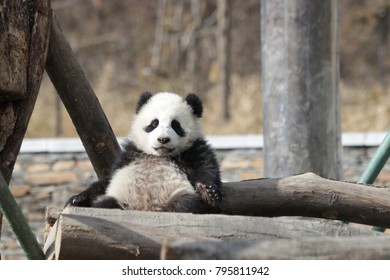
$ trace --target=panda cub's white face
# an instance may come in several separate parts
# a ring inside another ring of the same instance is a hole
[[[201,113],[197,116],[194,114],[193,109],[188,102],[178,95],[173,93],[162,92],[152,95],[139,110],[135,118],[128,138],[133,141],[137,148],[148,154],[160,156],[172,156],[177,155],[189,148],[195,140],[202,136],[199,120]]]

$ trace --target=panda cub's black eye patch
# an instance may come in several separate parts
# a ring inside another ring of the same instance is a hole
[[[158,119],[153,119],[155,120],[152,120],[150,124],[144,128],[144,131],[148,133],[152,131],[157,127],[158,127],[159,123]]]
[[[175,120],[174,119],[171,123],[171,126],[178,136],[183,137],[187,134],[186,133],[182,127],[179,121]]]

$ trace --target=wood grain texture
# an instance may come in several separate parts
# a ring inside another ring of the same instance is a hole
[[[113,210],[88,208],[69,207],[64,210],[53,227],[45,244],[45,252],[48,257],[59,259],[159,259],[162,245],[166,238],[180,238],[193,239],[205,241],[210,240],[256,240],[293,239],[307,237],[357,236],[363,235],[374,236],[381,234],[365,229],[361,229],[336,221],[321,219],[308,219],[293,217],[267,218],[263,217],[217,215],[197,215],[185,213],[175,213]]]
[[[307,173],[299,175],[272,179],[263,179],[247,181],[226,183],[223,186],[222,212],[226,214],[262,216],[298,216],[315,217],[341,220],[351,222],[366,224],[388,228],[390,227],[390,189],[386,188],[379,188],[367,185],[357,184],[327,179],[325,179],[312,173]]]
[[[9,1],[12,7],[18,4],[22,10],[18,10],[2,11],[18,19],[18,25],[23,26],[22,30],[28,30],[28,34],[18,34],[23,37],[27,36],[26,40],[21,40],[19,45],[10,44],[5,46],[0,46],[1,52],[10,56],[9,59],[10,65],[16,63],[21,63],[13,68],[1,69],[9,72],[0,74],[0,80],[5,79],[7,75],[12,76],[14,71],[23,71],[26,66],[26,89],[22,84],[16,88],[10,89],[0,100],[0,170],[7,183],[10,181],[15,162],[20,150],[21,145],[30,120],[39,90],[44,70],[49,41],[49,33],[51,22],[51,9],[49,0],[33,0],[26,3],[20,4],[19,1]],[[24,55],[18,55],[19,52],[23,54],[27,48],[28,54],[26,63]],[[2,215],[0,212],[0,231],[1,233]],[[15,78],[18,82],[23,83],[23,79]],[[2,64],[4,57],[0,59],[0,64]],[[1,85],[0,90],[5,89]],[[9,7],[3,6],[6,10]]]
[[[222,240],[204,241],[183,239],[181,240],[167,240],[162,249],[162,259],[177,259],[200,260],[204,259],[225,260],[276,260],[298,259],[305,260],[313,259],[326,260],[357,260],[390,259],[390,236],[386,236],[368,237],[367,236],[343,237],[331,238],[327,237],[305,238],[290,240],[268,240],[264,241],[248,240]]]
[[[1,0],[0,3],[0,61],[0,101],[8,101],[26,98],[27,94],[27,75],[29,56],[29,52],[30,46],[29,42],[31,34],[30,33],[30,20],[32,15],[29,10],[26,4],[21,1],[7,1]]]

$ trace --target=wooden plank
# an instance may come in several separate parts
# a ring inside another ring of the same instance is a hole
[[[120,147],[109,123],[97,98],[90,84],[87,80],[71,48],[60,27],[58,20],[54,16],[51,30],[49,47],[46,66],[46,70],[69,114],[88,155],[99,178],[108,175],[115,160]]]
[[[182,239],[174,239],[166,240],[163,246],[161,255],[162,259],[175,260],[173,259],[190,260],[202,260],[206,259],[223,260],[283,260],[300,259],[306,260],[310,259],[333,260],[353,260],[390,259],[390,236],[386,236],[368,237],[369,236],[326,238],[322,237],[312,238],[306,238],[291,240],[268,240],[264,241],[246,240],[221,240],[205,241]]]
[[[360,229],[340,222],[321,219],[310,220],[299,218],[286,217],[274,218],[218,215],[197,215],[185,213],[177,213],[128,211],[104,209],[69,207],[60,216],[53,228],[55,238],[48,239],[45,244],[45,248],[52,248],[45,253],[50,255],[54,249],[56,259],[159,259],[161,247],[166,237],[175,238],[186,238],[202,240],[219,239],[227,240],[246,239],[254,240],[287,239],[307,237],[330,236],[381,235],[370,230]]]

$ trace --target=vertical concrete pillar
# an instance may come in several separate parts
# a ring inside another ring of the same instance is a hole
[[[270,177],[279,177],[305,172],[314,172],[318,175],[338,179],[342,178],[339,109],[339,92],[338,88],[339,72],[337,0],[323,0],[319,1],[307,0],[261,0],[262,71],[263,95],[263,113],[265,176]]]

